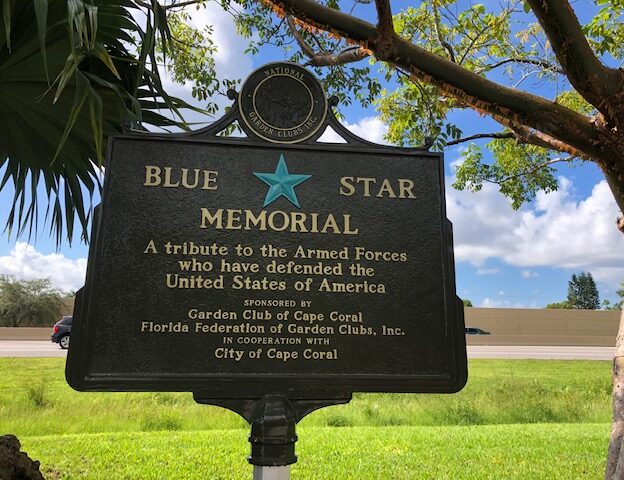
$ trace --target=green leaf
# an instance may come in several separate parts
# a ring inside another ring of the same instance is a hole
[[[37,26],[38,35],[42,57],[44,70],[47,82],[50,83],[49,76],[47,59],[46,48],[47,19],[48,13],[48,0],[34,0],[34,7]]]
[[[78,35],[78,46],[84,46],[86,40],[88,41],[88,33],[86,28],[84,3],[80,0],[67,0],[69,22],[70,24],[70,38],[74,27],[76,32]]]
[[[119,132],[123,119],[129,118],[135,121],[143,117],[151,125],[187,127],[158,113],[171,108],[182,108],[185,104],[174,97],[159,95],[164,91],[156,64],[150,60],[142,69],[138,65],[139,50],[145,59],[154,58],[155,36],[153,17],[147,33],[133,17],[131,11],[137,5],[127,0],[0,0],[0,106],[0,170],[0,189],[16,186],[10,197],[5,230],[16,235],[36,233],[38,213],[36,200],[47,199],[43,222],[59,244],[81,230],[84,239],[91,214],[93,192],[101,186],[97,164],[101,163],[107,137]],[[12,50],[9,54],[3,31],[9,1],[10,1]],[[137,41],[137,54],[127,46]],[[163,23],[156,32],[160,34],[165,27]],[[98,5],[96,26],[96,10],[88,5]],[[50,73],[52,84],[48,80],[46,70]],[[136,82],[136,96],[131,95]],[[45,188],[35,188],[40,181]]]
[[[12,173],[11,169],[7,167],[5,170],[5,173],[2,180],[0,182],[0,190],[2,190],[7,183],[10,178],[11,178],[12,174]],[[4,167],[8,163],[8,159],[5,158],[0,164],[0,168]]]
[[[58,82],[58,86],[55,95],[54,99],[54,103],[56,103],[60,97],[63,91],[68,83],[73,77],[77,69],[77,67],[84,57],[84,55],[76,53],[71,53],[68,57],[64,68],[59,74],[55,80],[55,83]]]
[[[117,78],[121,80],[120,75],[116,68],[110,55],[106,49],[100,44],[96,44],[92,50],[93,54],[102,61]]]
[[[531,9],[530,4],[529,5],[528,1],[524,0],[523,4],[524,12],[526,13],[530,13]]]
[[[3,0],[2,10],[3,16],[3,20],[5,29],[6,37],[6,42],[9,53],[11,53],[11,0]]]
[[[103,151],[102,147],[103,139],[103,105],[101,96],[89,85],[89,108],[91,127],[94,139],[95,148],[97,153],[97,161],[100,166],[103,162]]]
[[[96,47],[96,39],[98,28],[98,7],[93,5],[88,5],[88,3],[85,7],[87,12],[88,22],[90,33],[89,49],[92,50]]]
[[[154,30],[152,24],[150,11],[148,11],[146,23],[146,29],[145,33],[139,32],[141,35],[142,44],[138,64],[138,70],[136,74],[134,89],[132,93],[135,96],[142,81],[147,59],[150,52],[154,47]]]
[[[88,233],[86,229],[87,225],[87,220],[84,207],[84,201],[80,184],[75,171],[69,166],[65,168],[65,185],[66,199],[69,192],[70,201],[69,205],[72,206],[70,214],[65,213],[68,220],[73,217],[74,211],[78,216],[82,229],[82,235],[84,238],[88,237]],[[67,208],[67,199],[66,201],[66,210]]]
[[[66,123],[65,129],[60,140],[55,154],[52,160],[53,164],[58,157],[76,121],[89,94],[90,84],[88,80],[78,69],[76,72],[76,90],[74,96],[73,105]]]
[[[64,199],[66,226],[69,238],[73,237],[74,217],[74,209],[72,208],[73,200],[67,179],[64,183],[64,191],[65,197]]]
[[[159,4],[157,0],[152,0],[152,7],[154,14],[154,28],[158,31],[160,31],[161,43],[161,47],[164,58],[167,54],[167,44],[172,41],[172,37],[170,29],[167,21],[167,17],[165,9]]]

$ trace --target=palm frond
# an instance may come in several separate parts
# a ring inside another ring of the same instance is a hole
[[[163,87],[156,62],[155,45],[165,53],[171,38],[165,11],[156,0],[151,0],[152,8],[147,10],[148,21],[145,28],[141,27],[130,13],[132,8],[143,8],[139,3],[129,0],[0,0],[0,170],[3,174],[0,189],[13,185],[14,191],[11,208],[5,223],[5,231],[10,235],[37,235],[39,220],[38,202],[41,191],[45,191],[46,210],[44,224],[48,222],[59,246],[65,237],[71,244],[77,224],[82,239],[88,240],[87,226],[91,217],[93,195],[100,186],[100,173],[107,136],[120,132],[123,121],[143,122],[162,127],[174,126],[188,129],[179,110],[192,107],[182,100],[169,96]],[[163,115],[162,110],[176,112],[177,121]]]

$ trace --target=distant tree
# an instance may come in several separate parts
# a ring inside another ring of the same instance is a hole
[[[468,299],[464,299],[462,300],[465,307],[473,307],[472,301]]]
[[[8,327],[29,326],[49,326],[57,320],[60,312],[62,293],[53,288],[49,279],[17,280],[8,276],[0,276],[0,326]]]
[[[604,300],[603,301],[603,309],[605,310],[614,311],[618,311],[622,309],[622,301],[614,303],[612,303],[608,300],[606,299]]]
[[[619,301],[615,303],[611,303],[609,300],[605,299],[603,303],[605,310],[622,310],[624,303],[624,282],[622,282],[620,286],[621,288],[616,291],[616,294],[620,297]]]
[[[568,291],[567,302],[575,309],[589,309],[594,310],[600,308],[600,303],[598,290],[595,282],[590,272],[583,272],[578,275],[573,274],[571,279],[568,283]]]
[[[551,303],[545,306],[546,309],[571,309],[573,308],[570,303],[566,300],[564,300],[564,301]]]

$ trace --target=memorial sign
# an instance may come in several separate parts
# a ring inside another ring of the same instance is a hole
[[[292,401],[325,399],[325,404],[348,400],[355,391],[402,392],[455,392],[466,383],[466,357],[462,302],[456,297],[451,226],[445,214],[443,154],[381,146],[356,138],[337,122],[316,79],[302,67],[290,64],[271,64],[256,71],[245,84],[228,116],[211,128],[189,134],[124,133],[110,140],[101,206],[93,226],[86,283],[77,302],[67,369],[67,381],[77,390],[192,391],[200,401],[225,405],[249,417],[249,413],[236,400],[256,401],[270,394],[280,394]],[[347,143],[328,144],[316,141],[329,124]],[[218,134],[236,120],[248,137],[236,139]]]
[[[187,135],[125,134],[111,139],[101,211],[94,229],[86,284],[76,317],[67,380],[77,389],[178,390],[210,392],[216,397],[256,397],[282,390],[295,397],[325,396],[333,390],[347,395],[354,391],[438,392],[459,390],[465,382],[465,346],[461,304],[455,295],[451,230],[445,214],[442,154],[363,144],[292,143],[310,137],[324,125],[327,106],[317,81],[303,68],[288,64],[273,64],[254,72],[240,94],[240,117],[252,131],[276,144],[252,139]]]

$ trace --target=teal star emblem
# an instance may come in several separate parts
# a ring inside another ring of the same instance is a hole
[[[253,172],[253,175],[262,181],[270,187],[264,201],[263,207],[267,206],[280,197],[283,196],[298,208],[301,208],[294,189],[298,185],[309,179],[313,175],[294,174],[290,174],[287,167],[283,154],[280,154],[280,158],[278,164],[274,173],[261,173]]]

